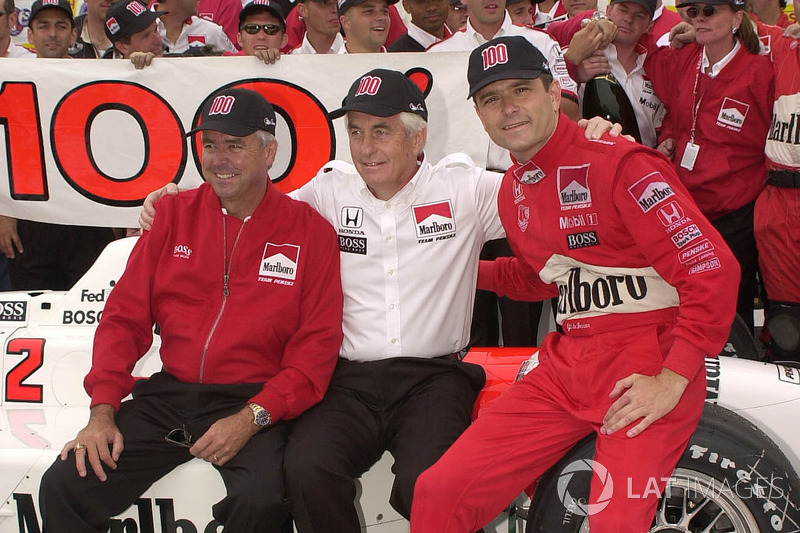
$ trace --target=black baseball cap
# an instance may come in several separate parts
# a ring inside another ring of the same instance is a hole
[[[212,95],[203,109],[199,125],[186,134],[188,136],[203,130],[211,130],[238,137],[244,137],[252,134],[259,130],[275,135],[276,117],[272,106],[260,93],[247,89],[233,88],[231,89],[223,89]]]
[[[68,0],[35,0],[30,9],[29,24],[30,25],[41,10],[45,9],[54,8],[59,9],[67,13],[72,24],[74,27],[74,20],[72,8]]]
[[[509,79],[536,79],[543,73],[550,74],[548,62],[539,50],[524,37],[520,36],[510,36],[492,39],[472,51],[469,58],[467,75],[469,87],[468,99],[472,97],[477,91],[494,82]]]
[[[239,14],[239,28],[244,24],[247,17],[253,14],[263,11],[271,12],[280,22],[285,32],[286,29],[286,22],[281,8],[279,4],[273,0],[251,0],[245,4]]]
[[[106,13],[105,24],[105,34],[112,42],[116,42],[123,38],[128,37],[145,30],[156,20],[168,11],[150,11],[144,4],[137,0],[118,0],[111,5]]]
[[[368,0],[337,0],[338,13],[341,17],[347,10],[351,8],[366,2]],[[392,5],[398,2],[398,0],[386,0],[387,5]]]
[[[340,108],[327,114],[330,119],[338,118],[344,115],[349,111],[356,111],[379,117],[389,117],[404,112],[410,112],[418,115],[427,121],[428,114],[423,93],[406,75],[398,71],[385,69],[374,69],[364,74],[353,83]]]
[[[690,1],[686,1],[676,5],[676,8],[682,8],[697,4],[714,5],[728,5],[739,8],[744,8],[745,4],[744,0],[694,0]]]
[[[610,0],[610,3],[614,4],[625,3],[633,3],[638,5],[646,9],[650,15],[651,19],[654,15],[656,10],[657,4],[657,0]]]

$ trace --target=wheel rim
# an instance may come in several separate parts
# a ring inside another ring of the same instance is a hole
[[[705,474],[692,470],[677,468],[668,483],[663,496],[659,502],[654,521],[649,533],[759,533],[760,529],[755,519],[743,500],[730,485]],[[590,533],[588,520],[584,519],[579,531],[583,533]]]

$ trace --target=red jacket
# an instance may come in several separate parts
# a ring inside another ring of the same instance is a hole
[[[150,232],[145,232],[134,248],[125,271],[111,293],[95,335],[92,367],[84,382],[93,404],[108,403],[118,409],[121,399],[131,392],[134,382],[131,373],[137,360],[150,348],[154,322],[161,327],[161,356],[164,370],[181,381],[191,383],[264,383],[263,389],[251,399],[267,409],[275,420],[295,417],[323,397],[334,369],[341,340],[342,301],[338,244],[332,227],[309,206],[291,199],[271,185],[253,215],[245,221],[222,213],[218,197],[208,184],[196,189],[165,197],[157,203],[158,214]],[[224,296],[224,265],[227,258],[229,265],[228,295]]]
[[[561,114],[555,133],[531,161],[512,166],[506,173],[498,197],[498,208],[514,257],[481,262],[477,286],[520,300],[559,297],[557,320],[567,335],[586,336],[643,324],[669,324],[674,341],[663,365],[691,380],[702,367],[705,355],[716,355],[726,342],[735,310],[736,287],[739,279],[739,265],[717,231],[702,215],[680,183],[668,161],[657,152],[622,139],[585,140],[583,131]]]
[[[656,94],[669,110],[669,130],[676,140],[674,163],[675,169],[703,213],[712,221],[753,201],[763,189],[766,176],[764,146],[771,121],[774,98],[773,67],[766,57],[751,54],[743,47],[713,80],[704,73],[697,74],[703,46],[692,44],[679,49],[650,47],[644,66],[653,84]],[[695,140],[700,149],[692,171],[680,165],[690,136],[694,106],[700,101]],[[697,97],[692,93],[697,79]]]

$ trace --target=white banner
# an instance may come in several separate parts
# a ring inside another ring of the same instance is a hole
[[[466,53],[414,54],[284,56],[274,65],[266,65],[251,57],[176,58],[156,59],[151,66],[137,72],[127,60],[0,60],[0,214],[44,222],[134,227],[143,196],[171,181],[189,189],[201,183],[195,139],[184,139],[184,133],[192,128],[206,99],[220,88],[231,86],[255,87],[274,104],[278,117],[278,156],[270,177],[286,192],[306,183],[329,158],[350,160],[343,120],[329,121],[324,114],[339,107],[353,80],[378,65],[399,70],[421,69],[420,78],[432,77],[432,89],[426,100],[430,112],[427,155],[432,162],[455,150],[468,153],[480,166],[485,163],[488,139],[467,97]]]

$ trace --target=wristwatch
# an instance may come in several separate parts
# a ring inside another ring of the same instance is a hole
[[[258,404],[253,402],[247,406],[252,410],[254,418],[253,423],[261,429],[263,429],[271,425],[271,421],[272,422],[270,413],[268,411]]]

